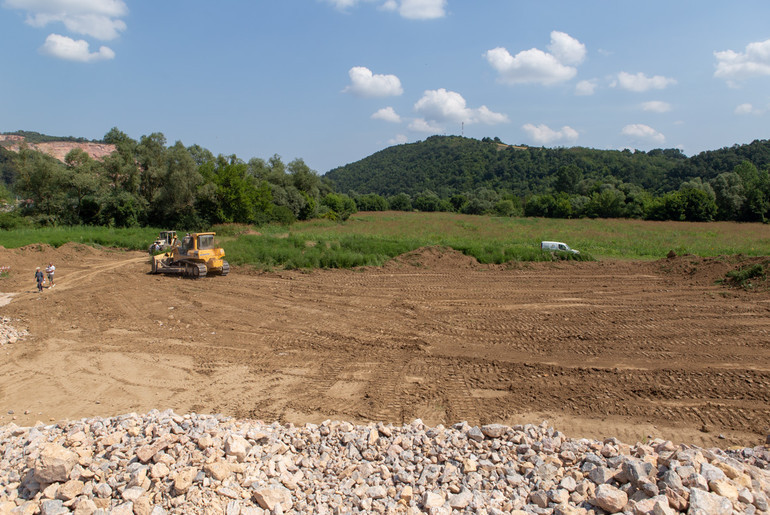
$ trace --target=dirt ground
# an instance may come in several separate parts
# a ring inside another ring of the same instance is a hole
[[[178,412],[212,413],[298,423],[337,419],[363,423],[376,420],[399,424],[418,418],[429,424],[548,422],[572,437],[617,437],[632,444],[651,436],[700,445],[759,445],[770,431],[770,292],[729,289],[713,282],[744,261],[739,257],[702,259],[684,256],[652,262],[607,261],[484,266],[454,251],[428,247],[401,257],[378,269],[260,272],[234,266],[229,276],[195,280],[148,274],[149,262],[145,253],[96,249],[70,243],[58,249],[37,245],[12,250],[0,249],[0,265],[11,265],[11,275],[0,282],[0,314],[31,334],[25,340],[0,347],[0,424],[20,424],[172,408]],[[57,266],[56,286],[38,295],[33,282],[34,269],[51,261]]]

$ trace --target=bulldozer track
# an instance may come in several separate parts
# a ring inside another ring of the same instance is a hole
[[[32,413],[16,423],[169,408],[291,422],[320,422],[328,418],[365,422],[408,423],[419,417],[427,424],[540,422],[537,417],[553,417],[567,434],[591,436],[613,431],[633,439],[652,434],[703,445],[752,444],[770,425],[770,293],[728,290],[715,285],[711,277],[695,283],[692,274],[663,272],[660,264],[616,262],[530,265],[511,269],[483,267],[456,255],[449,265],[416,254],[408,259],[429,259],[418,267],[400,262],[373,269],[261,273],[233,267],[227,280],[193,280],[149,274],[147,253],[54,248],[46,253],[0,251],[16,269],[34,270],[36,264],[51,261],[57,264],[56,287],[37,295],[29,277],[9,278],[2,284],[11,301],[0,310],[31,333],[24,342],[2,347],[6,356],[0,367],[0,408]]]

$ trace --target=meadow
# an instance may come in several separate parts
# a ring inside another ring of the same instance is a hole
[[[580,259],[653,260],[663,258],[672,250],[678,254],[693,254],[701,257],[727,255],[770,256],[770,229],[767,225],[729,222],[694,223],[684,222],[658,222],[616,219],[575,219],[507,218],[441,213],[401,212],[362,212],[354,214],[344,223],[318,219],[294,224],[256,227],[244,225],[223,225],[212,228],[233,265],[250,265],[260,269],[283,268],[342,268],[380,265],[391,258],[423,246],[447,246],[474,257],[482,263],[550,260],[552,255],[539,251],[540,240],[562,241],[581,251]],[[11,230],[0,233],[0,245],[10,249],[36,243],[58,246],[71,241],[96,246],[146,250],[159,231],[154,228],[55,227],[51,228]],[[570,255],[562,255],[563,259],[575,258]]]

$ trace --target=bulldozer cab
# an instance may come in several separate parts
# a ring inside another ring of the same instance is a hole
[[[181,254],[187,254],[189,250],[194,249],[194,238],[189,234],[184,237],[180,246],[179,250]]]
[[[198,250],[207,250],[215,248],[214,239],[214,234],[202,234],[198,236]]]
[[[168,246],[172,245],[176,239],[176,232],[174,231],[163,231],[159,233],[159,240],[163,240]]]

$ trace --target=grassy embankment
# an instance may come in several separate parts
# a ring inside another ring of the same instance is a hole
[[[297,223],[291,226],[271,226],[256,228],[245,226],[219,226],[214,228],[230,262],[236,265],[248,264],[260,268],[284,267],[289,268],[344,267],[380,265],[390,258],[423,246],[441,245],[450,247],[476,258],[482,263],[499,263],[550,259],[550,255],[539,252],[539,241],[544,240],[563,241],[580,250],[584,259],[661,259],[670,251],[706,256],[742,254],[749,256],[770,255],[770,230],[766,225],[723,222],[708,223],[652,222],[633,220],[571,220],[485,217],[443,213],[417,213],[385,212],[381,213],[358,213],[342,224],[321,220]],[[33,243],[46,243],[56,246],[72,241],[100,246],[144,250],[157,234],[157,229],[116,229],[77,227],[6,231],[0,234],[0,245],[10,248]]]

